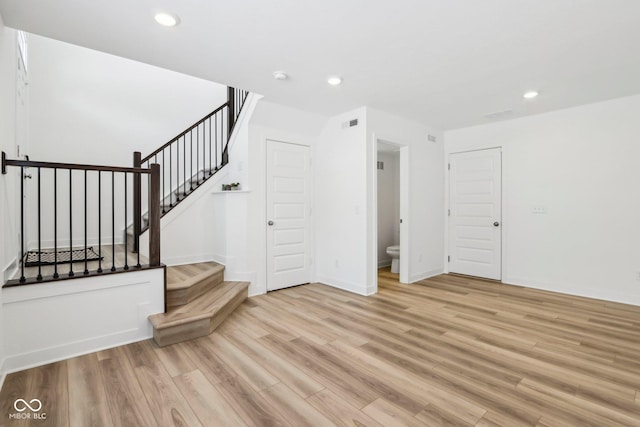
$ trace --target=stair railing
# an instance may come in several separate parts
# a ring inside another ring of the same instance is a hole
[[[6,159],[6,154],[2,151],[2,174],[8,174],[8,167],[20,167],[20,278],[8,281],[7,286],[152,268],[160,266],[160,165],[152,164],[147,168],[134,168]],[[130,261],[127,255],[129,251],[127,240],[122,232],[131,217],[133,204],[140,204],[132,190],[134,182],[142,182],[141,176],[147,176],[149,217],[149,261],[143,265],[139,253],[135,259]],[[82,262],[83,268],[74,270],[74,264]],[[46,264],[48,274],[42,273]]]
[[[159,195],[161,202],[161,216],[165,215],[174,208],[198,187],[224,167],[228,162],[228,152],[230,139],[249,92],[228,86],[226,102],[157,149],[143,158],[141,152],[133,152],[133,168],[141,168],[155,162],[160,168],[160,184]],[[140,203],[134,207],[132,230],[134,245],[133,251],[137,251],[137,243],[140,235],[148,229],[148,221],[142,210],[146,209],[142,205],[143,197],[138,197],[143,191],[140,180],[135,180],[134,185],[135,198]]]

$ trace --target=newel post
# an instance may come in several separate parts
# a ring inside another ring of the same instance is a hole
[[[133,252],[136,253],[139,251],[139,240],[141,232],[141,222],[142,218],[141,205],[141,173],[134,173],[133,182]],[[133,153],[133,168],[141,168],[141,153],[137,151]]]
[[[160,165],[155,163],[150,166],[151,172],[149,192],[149,264],[153,267],[161,266],[160,255],[160,220],[161,216],[160,205]]]
[[[227,136],[227,140],[229,139],[235,123],[235,90],[232,86],[227,88],[228,100],[228,113]]]

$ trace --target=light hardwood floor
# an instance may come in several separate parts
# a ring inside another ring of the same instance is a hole
[[[265,426],[272,425],[419,426],[640,426],[640,307],[580,298],[446,274],[412,285],[400,285],[393,274],[382,270],[378,295],[365,298],[319,284],[291,288],[249,299],[211,336],[163,348],[145,341],[9,375],[0,394],[0,424],[14,426],[30,424],[6,419],[16,398],[41,399],[48,420],[30,423],[39,426],[174,426]]]

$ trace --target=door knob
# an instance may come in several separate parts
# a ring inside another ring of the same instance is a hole
[[[494,228],[495,227],[497,227],[501,224],[500,223],[496,221],[496,222],[493,223]]]
[[[268,224],[269,226],[273,226],[274,224],[274,222],[270,220],[269,219]]]

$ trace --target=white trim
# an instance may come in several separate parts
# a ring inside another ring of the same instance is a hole
[[[640,293],[633,294],[625,293],[612,293],[606,288],[586,288],[568,283],[548,282],[532,279],[517,277],[503,277],[502,283],[509,285],[524,287],[551,292],[559,294],[595,299],[620,303],[630,305],[640,306]]]
[[[115,333],[69,343],[15,355],[10,356],[5,359],[3,369],[6,369],[4,375],[60,361],[87,354],[152,338],[153,334],[149,333],[142,335],[139,334],[139,329],[134,328],[121,331]]]
[[[354,293],[365,296],[368,296],[376,293],[375,285],[364,286],[361,284],[340,279],[332,278],[324,276],[317,277],[317,283],[323,284],[329,286],[343,290],[349,292]]]
[[[414,275],[411,276],[410,283],[414,283],[423,280],[440,275],[444,273],[444,269],[443,268],[439,268]]]
[[[387,258],[389,259],[378,260],[378,269],[391,266],[392,262],[392,260],[391,258]]]

